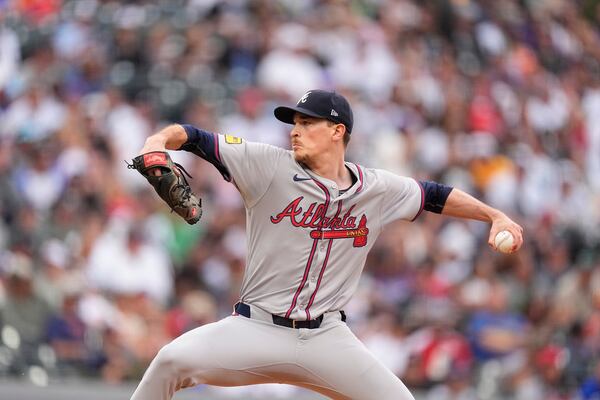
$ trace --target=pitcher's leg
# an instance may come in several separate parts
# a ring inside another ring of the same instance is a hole
[[[369,350],[356,337],[345,324],[338,322],[332,327],[328,327],[311,337],[307,342],[306,351],[302,352],[301,364],[322,380],[326,382],[334,392],[341,393],[338,397],[332,395],[332,399],[373,400],[415,400],[401,380],[375,358]]]
[[[255,373],[256,367],[268,370],[270,366],[283,364],[295,356],[294,336],[287,335],[275,329],[276,327],[238,316],[226,318],[218,322],[200,327],[184,334],[161,349],[148,368],[132,397],[131,400],[170,400],[175,391],[203,383],[220,386],[238,386],[271,382],[275,381],[269,374]]]

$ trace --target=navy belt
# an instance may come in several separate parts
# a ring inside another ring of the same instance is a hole
[[[319,328],[323,320],[323,315],[322,315],[315,319],[311,320],[295,320],[287,318],[272,314],[272,320],[275,325],[277,325],[297,329],[314,329]],[[241,302],[235,303],[234,309],[236,313],[243,316],[247,318],[251,318],[251,310],[249,305]],[[341,316],[341,319],[344,323],[346,320],[346,315],[343,311],[339,311]]]

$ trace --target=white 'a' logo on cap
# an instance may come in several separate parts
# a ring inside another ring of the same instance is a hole
[[[311,91],[309,91],[303,95],[299,100],[298,103],[304,103],[306,102],[309,95],[310,95]]]

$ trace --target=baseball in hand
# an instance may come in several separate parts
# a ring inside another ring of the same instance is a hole
[[[503,253],[510,253],[514,244],[514,238],[512,234],[506,230],[498,232],[495,238],[494,242],[497,250]]]

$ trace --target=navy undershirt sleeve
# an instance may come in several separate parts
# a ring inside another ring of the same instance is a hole
[[[453,189],[453,187],[448,186],[434,182],[428,181],[419,181],[419,182],[423,189],[424,197],[424,210],[440,214],[444,207],[447,199],[450,193]]]
[[[188,124],[182,124],[188,138],[186,142],[178,149],[191,152],[201,157],[215,166],[226,181],[231,181],[231,176],[227,168],[221,161],[218,152],[218,135],[205,131]]]

